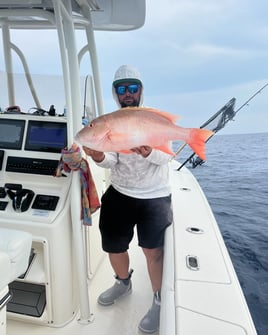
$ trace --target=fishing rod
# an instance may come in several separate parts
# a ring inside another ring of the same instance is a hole
[[[233,109],[234,103],[235,105],[236,100],[237,99],[233,98],[225,104],[221,109],[212,116],[204,123],[200,126],[200,129],[204,128],[208,125],[214,120],[218,117],[225,112],[227,116],[228,115],[227,111],[229,111],[229,117],[228,121],[234,117],[235,113]],[[214,133],[208,138],[206,142],[212,137],[214,136],[216,132],[223,128],[227,121],[226,119],[225,122],[223,117],[217,123],[217,127],[211,127],[211,129]],[[187,143],[183,143],[175,153],[176,157],[187,145]],[[183,167],[190,159],[194,157],[195,153],[193,151],[193,154],[183,163],[179,169]],[[224,121],[224,124],[220,127],[221,122]]]
[[[210,139],[220,130],[225,127],[226,124],[231,120],[233,120],[234,116],[243,108],[253,99],[260,93],[264,90],[264,88],[268,86],[268,82],[258,90],[244,103],[235,111],[233,110],[236,99],[234,98],[233,98],[228,102],[216,113],[200,126],[200,128],[203,128],[207,126],[211,123],[218,117],[219,119],[217,122],[216,126],[211,129],[214,133],[213,135],[208,138],[206,142]],[[177,170],[179,171],[187,162],[191,161],[196,154],[193,152],[181,165]],[[183,143],[175,153],[174,157],[178,155],[185,147],[188,143]],[[194,167],[201,164],[205,162],[201,159],[200,158],[198,162]]]
[[[248,105],[249,102],[258,94],[262,92],[262,89],[263,91],[265,87],[268,86],[268,83],[267,83],[257,91],[243,104],[236,110],[238,111],[235,111],[235,114],[237,114],[237,112],[241,110],[244,106]]]

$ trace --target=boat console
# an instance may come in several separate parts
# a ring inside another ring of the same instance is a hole
[[[28,232],[33,236],[32,250],[27,271],[20,277],[8,285],[13,297],[7,305],[8,317],[16,319],[27,319],[28,321],[57,326],[68,322],[74,315],[77,308],[77,300],[73,290],[73,263],[65,260],[72,260],[72,248],[70,206],[70,193],[71,177],[67,175],[60,178],[54,176],[61,154],[61,149],[67,145],[67,123],[64,117],[41,116],[21,113],[22,114],[0,114],[0,227]]]
[[[29,114],[14,115],[2,114],[0,116],[0,202],[1,218],[13,218],[17,220],[24,221],[27,217],[27,221],[33,217],[41,222],[50,223],[54,220],[65,201],[69,183],[68,177],[63,179],[54,177],[56,169],[58,165],[62,148],[66,147],[67,143],[67,126],[65,118],[36,116]]]

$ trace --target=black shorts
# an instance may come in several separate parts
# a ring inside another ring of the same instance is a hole
[[[134,227],[137,226],[137,231],[139,246],[150,249],[162,247],[164,243],[164,235],[166,227],[170,225],[173,219],[171,203],[171,196],[148,199],[138,199],[124,195],[117,191],[112,187],[111,185],[102,197],[102,203],[100,215],[100,230],[102,238],[102,246],[104,251],[111,253],[119,253],[127,251],[134,234]]]

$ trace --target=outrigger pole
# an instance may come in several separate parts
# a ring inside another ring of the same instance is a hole
[[[211,130],[215,133],[208,138],[206,142],[210,139],[220,130],[225,127],[226,124],[235,117],[236,114],[243,108],[253,99],[260,93],[264,90],[264,88],[268,86],[268,82],[258,90],[244,103],[234,112],[234,107],[236,99],[233,98],[228,102],[217,112],[204,123],[199,128],[206,128]],[[191,161],[196,154],[193,152],[181,165],[177,170],[179,171],[187,162]],[[176,156],[183,150],[187,143],[183,143],[175,153]],[[197,156],[197,163],[192,166],[195,167],[198,165],[200,165],[205,162]]]

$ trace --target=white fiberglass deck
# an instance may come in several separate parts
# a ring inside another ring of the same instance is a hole
[[[205,197],[194,177],[187,169],[183,169],[179,172],[175,171],[176,163],[171,164],[171,179],[174,213],[174,225],[167,229],[165,251],[165,263],[162,294],[161,324],[159,334],[164,335],[191,335],[195,334],[224,335],[228,334],[237,335],[256,335],[250,315],[228,254],[213,215]],[[85,326],[78,323],[79,313],[66,326],[55,328],[8,320],[7,335],[24,334],[30,335],[49,334],[104,334],[118,335],[139,334],[138,323],[150,306],[152,301],[152,295],[143,252],[137,245],[136,239],[132,242],[130,250],[131,266],[134,270],[133,277],[133,291],[131,295],[124,298],[111,306],[105,307],[97,305],[97,297],[104,290],[114,283],[113,273],[106,255],[101,252],[99,242],[99,235],[96,214],[94,227],[91,227],[91,249],[94,269],[92,277],[89,281],[89,292],[91,311],[94,315],[94,320]],[[190,255],[198,260],[198,269],[190,268],[188,261]],[[201,233],[196,233],[199,228]]]
[[[173,231],[168,230],[166,238],[164,279],[162,293],[163,300],[161,333],[166,334],[193,335],[193,334],[220,335],[230,334],[235,335],[247,335],[256,333],[249,311],[227,250],[211,209],[198,183],[188,169],[183,169],[178,173],[175,165],[171,170],[171,181],[174,212],[174,220]],[[172,324],[172,313],[174,313],[174,324]],[[174,265],[174,273],[170,268]]]
[[[91,334],[98,335],[115,335],[126,335],[141,334],[138,330],[138,323],[147,311],[152,302],[152,296],[150,282],[147,274],[145,260],[141,249],[136,246],[136,241],[133,241],[130,252],[131,261],[131,265],[134,270],[132,278],[133,288],[132,294],[122,299],[111,306],[104,307],[97,304],[97,298],[100,293],[114,283],[113,271],[110,266],[108,258],[105,254],[99,266],[96,273],[89,282],[91,310],[93,314],[93,321],[86,325],[82,325],[78,323],[79,313],[75,316],[73,321],[63,327],[57,328],[43,326],[9,320],[7,324],[7,335],[16,335],[20,334],[35,335],[47,334],[68,335],[72,335],[76,334],[83,335],[87,335]]]

